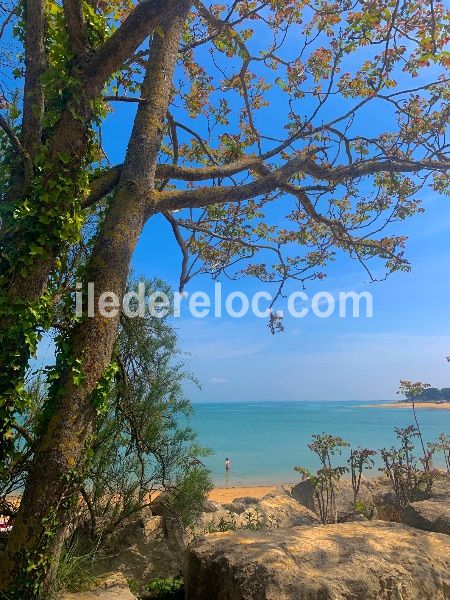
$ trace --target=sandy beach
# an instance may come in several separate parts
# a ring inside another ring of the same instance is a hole
[[[275,485],[263,485],[259,486],[251,486],[221,487],[216,487],[209,493],[209,499],[217,502],[224,503],[233,501],[235,498],[249,496],[259,498],[261,498],[265,495],[279,486]]]
[[[406,402],[392,402],[394,403],[377,404],[363,405],[363,408],[382,408],[405,409],[412,409],[412,403]],[[415,408],[418,409],[446,410],[450,410],[450,402],[443,403],[433,402],[419,402],[415,404]]]

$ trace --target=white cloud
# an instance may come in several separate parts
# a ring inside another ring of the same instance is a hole
[[[210,383],[219,384],[224,384],[229,382],[229,380],[224,378],[218,377],[212,377],[209,381]]]

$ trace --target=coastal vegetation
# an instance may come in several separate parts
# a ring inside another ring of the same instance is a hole
[[[429,442],[423,455],[418,457],[415,439],[423,440],[420,428],[413,425],[403,428],[395,428],[395,434],[399,444],[388,448],[382,448],[379,452],[383,465],[379,470],[390,480],[395,500],[392,507],[397,514],[397,518],[401,518],[406,508],[413,502],[429,498],[435,478],[441,476],[441,471],[432,469],[431,465],[433,454],[443,454],[448,474],[450,474],[449,463],[450,439],[443,432],[435,442]],[[312,485],[320,519],[323,524],[338,522],[338,512],[336,502],[336,494],[342,477],[350,472],[353,497],[351,505],[354,512],[369,517],[374,513],[360,498],[361,483],[364,471],[371,471],[374,466],[374,457],[379,453],[375,450],[364,448],[350,448],[347,464],[335,465],[334,457],[341,455],[343,450],[351,445],[338,436],[322,433],[313,436],[313,442],[307,447],[319,457],[320,467],[315,473],[302,467],[294,467],[297,472]],[[345,514],[344,519],[349,518]]]
[[[0,596],[14,600],[50,598],[62,551],[71,535],[80,496],[84,499],[92,539],[140,507],[154,483],[176,482],[170,501],[180,503],[187,521],[192,515],[185,498],[197,500],[209,487],[190,433],[174,425],[173,414],[187,410],[180,393],[180,371],[169,369],[166,358],[173,355],[173,335],[161,324],[148,339],[147,324],[126,324],[118,308],[126,292],[133,253],[146,223],[155,227],[155,238],[171,232],[181,254],[180,292],[197,273],[234,278],[252,277],[276,287],[268,325],[273,333],[284,328],[275,306],[288,281],[324,280],[327,266],[342,252],[359,262],[372,281],[410,268],[405,253],[406,237],[391,226],[421,212],[420,190],[449,195],[447,127],[448,115],[448,13],[443,3],[358,1],[237,0],[217,4],[195,0],[92,1],[20,0],[1,4],[0,39],[9,41],[0,58],[13,85],[2,86],[0,100],[0,474],[4,492],[24,488],[1,561]],[[130,134],[121,147],[122,162],[112,164],[103,147],[103,131],[119,102],[129,109]],[[54,333],[56,364],[50,360],[43,381],[28,383],[30,363],[43,337]],[[333,505],[333,486],[342,469],[328,464],[340,442],[324,450],[317,439],[322,468],[320,484]],[[91,313],[85,291],[82,295],[82,316],[76,316],[77,291],[95,287],[95,306],[103,297],[109,314]],[[148,257],[159,274],[166,257],[162,246]],[[160,365],[156,386],[147,380],[148,358]],[[118,496],[126,503],[112,510],[107,500]]]
[[[415,402],[450,402],[450,388],[443,388],[427,387],[418,393],[415,397]],[[406,397],[404,400],[400,400],[400,402],[408,402],[411,400]]]
[[[208,472],[202,465],[201,458],[209,453],[197,443],[195,434],[187,425],[192,407],[183,392],[183,384],[192,377],[181,362],[175,331],[165,318],[146,316],[133,319],[122,318],[113,358],[116,368],[107,390],[108,404],[97,415],[89,449],[79,483],[79,494],[72,507],[70,520],[67,524],[69,534],[62,545],[62,559],[56,573],[55,594],[73,586],[78,589],[95,578],[95,563],[99,562],[110,539],[124,522],[134,518],[149,506],[159,492],[167,493],[167,502],[176,517],[184,525],[189,524],[200,508],[205,497],[212,487]],[[14,441],[14,458],[4,467],[10,471],[0,487],[0,512],[14,521],[18,508],[18,500],[30,468],[30,459],[45,413],[44,409],[48,400],[48,388],[39,369],[27,386],[28,403]],[[149,291],[158,288],[171,292],[163,282],[147,282]],[[57,331],[64,331],[65,311],[60,311]],[[34,583],[33,565],[29,564],[29,582]],[[131,281],[128,288],[132,290],[136,287]]]

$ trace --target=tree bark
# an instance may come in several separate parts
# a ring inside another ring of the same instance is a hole
[[[96,412],[92,400],[92,394],[110,362],[117,333],[119,316],[108,318],[97,313],[94,317],[85,319],[75,327],[71,338],[69,355],[58,385],[57,402],[45,431],[37,443],[32,467],[16,520],[8,541],[0,582],[0,591],[8,597],[25,599],[40,597],[21,579],[32,558],[42,554],[49,561],[33,574],[36,583],[41,582],[47,594],[59,557],[61,534],[70,516],[70,500],[76,490],[76,483],[70,475],[82,470],[84,450],[90,436]],[[139,107],[118,188],[106,217],[89,263],[87,280],[94,283],[96,301],[103,291],[113,292],[122,300],[127,280],[131,259],[136,243],[149,212],[149,189],[154,189],[156,161],[162,139],[163,125],[169,103],[173,76],[182,30],[190,5],[188,0],[178,2],[178,14],[164,27],[164,35],[155,34],[152,41],[149,61],[142,89],[147,101]],[[75,359],[82,359],[84,380],[80,386],[74,383],[71,365]],[[44,524],[50,523],[53,529],[51,538],[46,537]]]

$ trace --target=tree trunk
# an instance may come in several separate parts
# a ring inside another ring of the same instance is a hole
[[[17,396],[16,385],[22,382],[30,357],[30,345],[27,340],[28,328],[33,332],[40,327],[46,328],[45,319],[36,309],[36,305],[46,288],[50,274],[55,271],[56,257],[63,252],[68,245],[57,241],[58,232],[61,226],[61,221],[42,227],[41,233],[45,233],[44,227],[48,227],[49,234],[43,245],[43,254],[34,258],[31,266],[23,274],[21,260],[30,250],[39,232],[32,231],[31,237],[22,231],[12,216],[15,206],[27,198],[31,206],[37,205],[37,214],[32,218],[39,223],[40,211],[44,212],[48,207],[40,204],[40,197],[34,197],[26,188],[30,186],[24,182],[21,192],[11,202],[10,214],[5,216],[5,221],[0,233],[0,293],[2,297],[0,308],[0,360],[2,367],[0,373],[0,464],[3,464],[10,445],[6,435],[10,427],[10,421]],[[50,146],[47,158],[49,166],[45,173],[34,180],[34,184],[42,183],[43,190],[54,196],[54,204],[60,203],[62,212],[72,213],[81,193],[78,183],[87,147],[89,124],[92,115],[89,102],[79,100],[74,115],[65,112],[55,128],[55,140]],[[65,197],[58,197],[52,187],[52,183],[61,173],[63,167],[66,181],[71,182],[70,189],[65,190]],[[71,157],[69,165],[62,165],[58,158],[61,153],[65,153]],[[76,120],[75,115],[84,115]],[[53,230],[56,234],[51,236]]]
[[[94,317],[85,319],[75,327],[70,343],[70,350],[58,386],[55,403],[46,428],[36,446],[34,460],[16,520],[9,539],[1,570],[0,589],[8,598],[26,599],[37,598],[48,592],[59,558],[61,533],[69,519],[78,477],[82,474],[84,449],[89,440],[95,416],[92,394],[110,362],[117,333],[119,317],[108,318],[96,313]],[[149,190],[154,189],[156,161],[162,138],[164,118],[167,112],[181,32],[191,3],[184,0],[179,3],[179,12],[164,29],[164,35],[154,35],[146,74],[142,88],[142,95],[147,101],[141,104],[136,117],[121,179],[89,262],[87,279],[95,284],[95,299],[104,291],[113,292],[122,300],[126,284],[133,251],[146,219],[153,212],[149,200]],[[82,362],[84,378],[82,385],[75,384],[71,365],[78,359]]]

